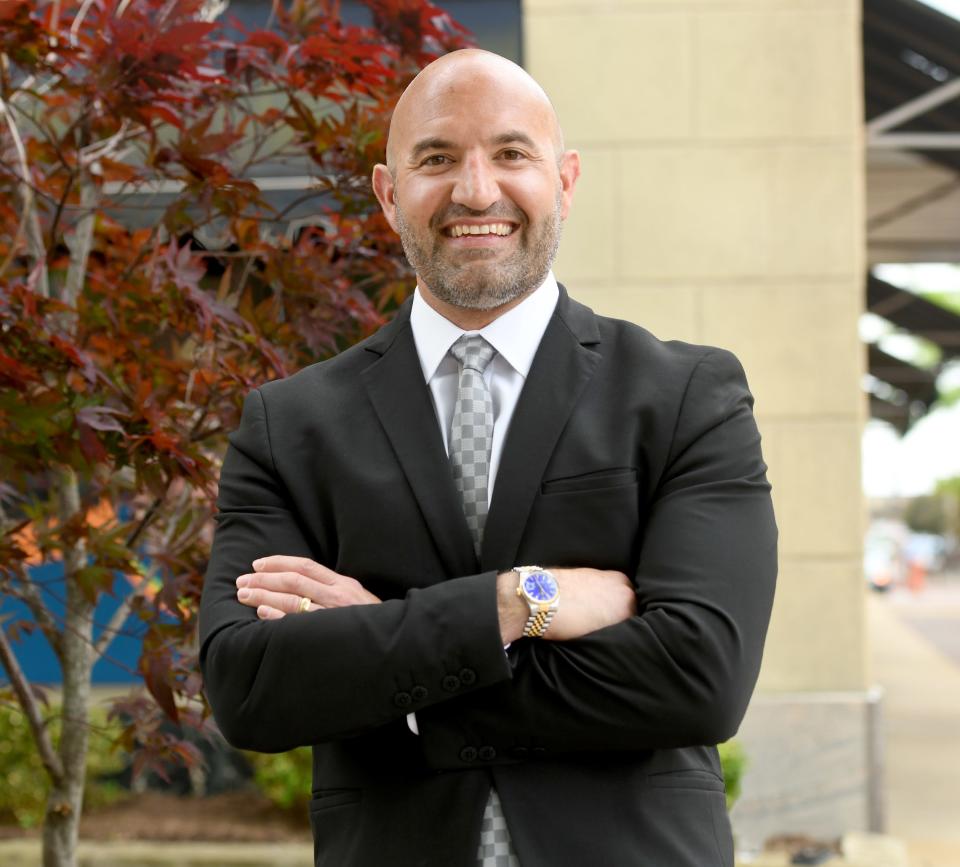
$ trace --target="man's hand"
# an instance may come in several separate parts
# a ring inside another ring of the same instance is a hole
[[[256,609],[260,619],[279,619],[290,613],[299,612],[302,598],[310,599],[307,611],[353,605],[380,603],[380,599],[368,591],[354,578],[339,574],[307,558],[277,555],[262,558],[252,563],[255,572],[239,576],[236,580],[238,601]]]
[[[543,637],[547,640],[570,640],[610,625],[621,622],[636,614],[636,596],[633,586],[625,574],[616,571],[587,568],[570,569],[549,569],[558,582],[560,603],[549,627]],[[506,644],[520,638],[530,611],[527,602],[516,594],[519,578],[515,571],[499,573],[497,584],[498,602],[502,641]]]

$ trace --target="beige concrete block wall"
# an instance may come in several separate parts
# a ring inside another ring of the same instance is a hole
[[[601,312],[633,319],[660,336],[726,346],[742,359],[754,392],[782,535],[781,574],[760,692],[862,690],[867,687],[861,566],[862,519],[859,442],[866,407],[859,389],[863,360],[857,334],[864,266],[862,129],[859,2],[842,0],[525,0],[525,64],[555,101],[569,146],[580,149],[585,169],[555,271],[573,294]]]

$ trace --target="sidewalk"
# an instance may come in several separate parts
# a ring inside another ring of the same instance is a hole
[[[867,607],[872,681],[885,689],[884,709],[885,755],[888,833],[907,841],[911,867],[960,867],[960,666],[923,635],[924,620],[941,632],[945,621],[953,621],[960,632],[960,584],[932,587],[914,598],[903,592],[885,596],[869,595]]]

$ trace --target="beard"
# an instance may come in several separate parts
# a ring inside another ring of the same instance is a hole
[[[425,231],[416,230],[406,219],[400,204],[396,203],[397,227],[406,257],[422,282],[436,298],[457,307],[472,310],[490,310],[501,306],[532,291],[544,281],[558,250],[562,228],[560,191],[553,210],[537,224],[527,224],[523,214],[515,209],[505,213],[503,208],[480,212],[454,206],[443,213],[434,216]],[[514,234],[519,234],[518,242],[507,258],[497,258],[497,251],[484,248],[451,250],[440,231],[440,225],[459,216],[509,220],[518,224]]]

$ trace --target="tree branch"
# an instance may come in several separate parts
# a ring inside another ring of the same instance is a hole
[[[73,47],[76,47],[78,40],[78,33],[83,20],[93,3],[93,0],[85,0],[75,17],[70,29],[70,42]]]
[[[26,717],[35,743],[42,762],[54,786],[62,785],[64,774],[63,765],[55,751],[48,731],[42,718],[36,698],[31,690],[9,643],[5,630],[0,627],[0,661],[6,671],[21,708]]]
[[[0,112],[6,119],[17,152],[22,183],[20,187],[23,209],[21,216],[21,226],[24,227],[31,253],[38,263],[44,263],[47,251],[43,245],[43,236],[34,203],[33,193],[30,184],[30,175],[26,152],[19,129],[5,100],[0,95]],[[40,274],[39,291],[44,296],[49,298],[50,292],[48,272],[45,263]],[[16,245],[11,248],[10,256],[0,269],[1,274],[8,265],[11,257],[15,255]],[[9,61],[4,53],[2,57],[4,64]],[[17,237],[22,233],[18,228]]]
[[[133,601],[150,579],[156,576],[155,570],[148,568],[137,583],[126,596],[103,629],[93,646],[95,652],[98,657],[102,656],[115,636],[119,633],[131,611]],[[176,527],[181,517],[190,505],[190,488],[185,486],[180,493],[176,505],[169,516],[166,532],[160,542],[160,549],[169,550]],[[128,547],[132,545],[148,524],[163,498],[157,498],[129,538]]]
[[[140,536],[152,520],[166,496],[166,490],[163,495],[156,497],[146,511],[141,519],[125,541],[125,547],[129,549],[133,547],[139,539]],[[169,481],[167,487],[169,490]]]
[[[190,436],[190,442],[200,442],[212,436],[222,433],[225,428],[221,425],[217,424],[211,428],[201,430]]]
[[[58,202],[50,228],[49,233],[49,243],[51,250],[56,243],[56,233],[69,196],[72,190],[76,172],[71,171],[64,185],[63,192]]]
[[[37,586],[28,580],[14,585],[8,583],[8,592],[20,599],[27,606],[42,632],[54,651],[59,658],[61,651],[60,632],[53,616],[42,600],[42,596]]]
[[[70,261],[62,293],[62,300],[71,307],[75,306],[84,284],[90,251],[92,247],[97,197],[96,187],[89,176],[89,169],[79,168],[80,204],[83,209],[72,234],[68,234],[65,239],[70,252]]]
[[[119,277],[117,281],[121,285],[127,281],[130,276],[148,254],[153,247],[153,243],[159,231],[160,223],[154,225],[148,238],[141,246],[133,260]]]
[[[116,151],[126,141],[138,139],[147,129],[142,125],[138,125],[131,130],[129,119],[124,119],[118,131],[107,138],[87,145],[80,149],[81,159],[81,164],[85,166],[105,157]]]
[[[141,576],[140,582],[133,586],[128,594],[122,601],[100,633],[93,645],[93,651],[97,658],[102,657],[112,641],[120,632],[132,609],[133,601],[153,575],[149,572]]]

